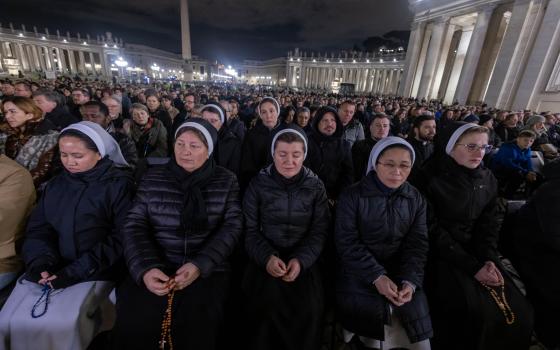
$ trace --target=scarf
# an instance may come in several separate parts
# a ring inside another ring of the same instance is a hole
[[[276,168],[273,163],[273,165],[271,165],[271,174],[273,179],[287,190],[291,190],[294,187],[301,181],[304,176],[304,167],[302,167],[298,173],[294,176],[290,178],[287,178],[280,174]]]
[[[208,224],[208,217],[205,200],[202,195],[201,189],[207,185],[212,180],[216,167],[214,158],[210,157],[200,168],[190,173],[186,171],[176,163],[174,157],[167,163],[167,167],[184,195],[182,212],[181,217],[181,225],[184,230],[189,231],[199,231],[206,228]]]

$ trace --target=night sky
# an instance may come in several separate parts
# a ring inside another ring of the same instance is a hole
[[[192,55],[211,59],[217,59],[224,63],[235,63],[247,59],[265,59],[284,56],[295,47],[307,50],[333,51],[339,49],[350,49],[356,44],[360,45],[369,36],[380,36],[392,30],[409,30],[412,17],[407,0],[211,0],[189,0]],[[41,33],[47,26],[52,35],[58,28],[63,35],[69,30],[74,37],[79,30],[83,38],[87,32],[94,39],[108,30],[126,42],[146,45],[177,53],[181,51],[180,32],[179,0],[136,0],[132,1],[116,0],[16,0],[2,2],[0,18],[3,27],[8,27],[8,22],[12,22],[17,30],[23,23],[30,32],[35,24]]]

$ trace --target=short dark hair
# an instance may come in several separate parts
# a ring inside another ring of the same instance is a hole
[[[15,83],[14,86],[17,85],[23,85],[27,91],[31,91],[32,90],[31,88],[31,84],[29,82],[23,81],[19,81]]]
[[[97,107],[99,108],[99,112],[103,114],[104,116],[108,116],[109,115],[109,111],[107,106],[104,104],[98,101],[89,101],[82,105],[82,107]]]
[[[349,99],[348,99],[344,101],[340,104],[340,108],[341,107],[345,104],[348,104],[354,106],[356,105],[355,102]]]
[[[80,91],[86,96],[91,97],[91,95],[88,89],[77,87],[76,87],[72,89],[72,92],[76,91]]]
[[[421,115],[413,119],[413,128],[420,128],[421,124],[425,121],[429,121],[431,120],[435,121],[435,117],[431,115]]]
[[[290,144],[295,142],[299,142],[302,143],[304,151],[305,153],[306,149],[305,144],[305,140],[296,134],[292,132],[287,132],[289,133],[284,133],[278,136],[275,141],[274,148],[275,149],[276,149],[277,143],[280,141]]]
[[[536,133],[531,130],[524,130],[520,131],[517,137],[526,137],[534,139],[536,139]]]

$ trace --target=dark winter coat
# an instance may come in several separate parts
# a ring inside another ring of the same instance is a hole
[[[557,317],[560,312],[560,303],[557,298],[560,293],[560,281],[558,271],[560,263],[560,222],[557,217],[560,210],[560,161],[555,161],[545,166],[544,171],[546,181],[534,194],[527,204],[521,208],[518,214],[514,231],[516,265],[527,288],[527,296],[535,308],[536,328],[537,335],[544,344],[552,348],[560,344],[558,329]]]
[[[366,170],[369,159],[370,154],[372,149],[377,142],[370,137],[367,137],[366,139],[358,141],[352,146],[352,157],[354,172],[354,181],[360,181],[366,174]]]
[[[74,123],[77,123],[81,121],[81,119],[78,119],[73,115],[69,112],[66,106],[57,106],[50,112],[45,114],[44,118],[54,124],[57,130],[59,131]]]
[[[205,230],[181,232],[181,219],[184,195],[175,178],[168,172],[166,167],[153,167],[145,174],[139,186],[136,197],[126,219],[123,230],[126,263],[133,278],[138,284],[142,284],[143,275],[150,269],[157,268],[167,273],[173,273],[183,264],[191,262],[199,268],[202,277],[206,277],[215,271],[225,271],[229,269],[228,258],[241,236],[242,218],[238,184],[235,175],[224,168],[217,166],[212,179],[201,191],[206,204],[208,224]]]
[[[296,183],[287,187],[276,180],[271,173],[273,165],[267,168],[262,170],[251,182],[245,194],[243,204],[246,226],[245,244],[248,255],[256,264],[264,269],[271,255],[280,256],[286,263],[292,258],[296,258],[300,263],[302,270],[308,269],[315,263],[321,252],[326,239],[329,223],[329,213],[324,186],[317,176],[304,166],[302,178]]]
[[[122,277],[122,242],[121,227],[125,220],[127,211],[130,207],[130,198],[132,187],[132,178],[128,173],[115,167],[110,159],[104,158],[98,162],[94,168],[83,173],[75,174],[65,171],[54,178],[48,183],[41,198],[32,213],[26,230],[22,253],[28,274],[36,275],[44,271],[57,275],[60,280],[65,279],[68,285],[91,280],[115,280]]]
[[[239,176],[240,170],[242,141],[224,125],[218,133],[218,139],[217,146],[213,153],[217,164],[233,172],[237,176]]]
[[[382,191],[377,183],[375,172],[370,172],[366,177],[343,192],[337,204],[335,232],[335,244],[339,259],[336,288],[338,313],[345,328],[360,335],[384,340],[384,326],[389,316],[389,302],[385,297],[378,293],[373,284],[375,280],[385,274],[400,286],[404,280],[417,286],[412,301],[400,307],[393,306],[395,313],[400,316],[411,342],[416,342],[433,336],[426,298],[422,290],[424,271],[428,249],[426,218],[426,204],[419,191],[407,183],[389,193]]]
[[[259,119],[254,127],[248,131],[243,142],[240,178],[240,184],[243,189],[247,187],[253,177],[257,175],[260,171],[262,169],[271,163],[270,147],[272,140],[272,135],[280,125],[280,123],[273,129],[269,129],[263,125],[260,119]]]

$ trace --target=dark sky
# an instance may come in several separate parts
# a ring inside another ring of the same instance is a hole
[[[219,60],[224,63],[235,63],[245,59],[263,59],[284,56],[294,48],[320,50],[332,50],[350,48],[355,44],[361,44],[367,37],[381,35],[392,30],[408,30],[413,16],[408,9],[408,0],[189,0],[192,53],[201,57]],[[70,31],[73,37],[78,30],[84,38],[87,32],[93,38],[109,31],[126,42],[142,44],[178,53],[181,49],[180,34],[179,0],[9,0],[2,3],[0,14],[0,21],[3,27],[8,27],[8,22],[13,22],[17,29],[23,23],[29,31],[35,24],[41,33],[46,26],[54,34],[57,28],[63,33]]]

